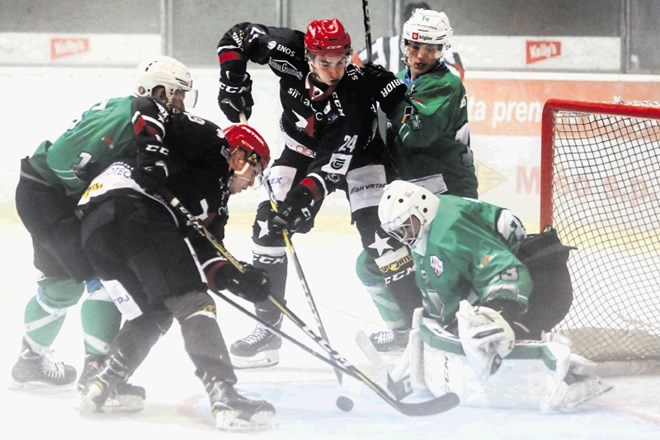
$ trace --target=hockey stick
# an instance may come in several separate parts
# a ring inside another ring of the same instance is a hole
[[[367,58],[367,63],[370,63],[372,60],[372,48],[371,35],[370,20],[368,6],[368,0],[362,0],[362,5],[364,22],[365,34],[365,38]]]
[[[296,271],[304,293],[317,325],[319,332],[324,339],[328,342],[328,338],[323,324],[304,273],[301,264],[291,240],[288,231],[284,228],[282,235],[287,249],[294,263]],[[272,210],[276,212],[278,208],[278,205],[271,185],[268,179],[264,179],[268,193]]]
[[[460,403],[457,395],[453,393],[448,393],[442,396],[426,401],[415,403],[406,403],[396,400],[385,390],[358,369],[331,347],[323,338],[319,336],[288,308],[276,298],[269,294],[269,299],[291,320],[327,352],[330,358],[324,356],[280,330],[272,326],[220,292],[212,291],[218,296],[243,313],[254,319],[270,331],[280,336],[311,354],[326,363],[370,387],[374,392],[392,407],[401,413],[408,416],[426,416],[433,415],[450,410]]]
[[[393,398],[377,384],[362,373],[332,348],[327,341],[315,334],[304,322],[272,295],[267,298],[329,354],[332,360],[325,357],[272,326],[227,297],[220,292],[212,291],[218,296],[236,308],[254,319],[272,332],[286,339],[346,374],[369,386],[384,400],[404,415],[417,416],[432,415],[452,409],[459,404],[458,397],[453,393],[449,393],[442,396],[425,402],[415,403],[402,403]],[[165,188],[159,190],[161,197],[187,217],[197,231],[209,241],[223,256],[240,270],[245,270],[238,260],[203,226],[195,216],[190,213],[170,191]]]
[[[287,249],[294,263],[295,268],[305,296],[320,333],[323,338],[327,341],[329,340],[313,297],[299,259],[291,241],[288,231],[286,229],[281,232]],[[278,208],[278,205],[272,187],[268,178],[262,179],[265,183],[272,210],[276,212]],[[247,119],[242,112],[239,116],[241,122],[247,125]],[[340,384],[341,382],[341,376],[339,372],[337,372],[337,378]]]
[[[453,393],[448,393],[442,396],[424,402],[414,403],[404,403],[399,401],[394,398],[381,387],[358,369],[331,347],[328,342],[318,335],[312,330],[296,315],[292,311],[271,295],[269,298],[283,313],[330,355],[340,369],[361,382],[368,386],[385,401],[404,415],[415,416],[422,416],[431,415],[446,411],[455,407],[460,403],[457,395]]]
[[[329,344],[329,339],[312,295],[300,262],[297,255],[290,238],[288,231],[284,228],[282,235],[287,249],[294,263],[297,274],[310,309],[317,325],[317,328],[322,338]],[[268,194],[272,210],[276,212],[278,208],[278,205],[272,187],[267,177],[264,180]],[[342,384],[341,372],[335,369],[336,376],[339,383]],[[279,308],[281,307],[277,304],[274,304]],[[344,396],[345,398],[350,400],[349,398]]]
[[[158,191],[159,198],[166,202],[185,216],[199,234],[204,237],[219,251],[221,255],[241,272],[244,273],[245,269],[241,263],[225,248],[223,244],[218,241],[204,226],[186,207],[182,205],[178,198],[171,193],[166,187],[160,187]]]

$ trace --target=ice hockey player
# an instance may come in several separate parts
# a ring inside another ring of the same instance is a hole
[[[379,205],[379,217],[385,230],[411,249],[415,262],[417,283],[424,295],[423,306],[414,323],[416,330],[410,337],[409,359],[412,382],[426,386],[436,392],[446,392],[445,385],[451,386],[463,401],[487,405],[515,405],[516,399],[530,399],[536,407],[545,410],[570,409],[610,388],[585,372],[593,363],[571,352],[567,339],[550,333],[568,312],[572,299],[570,277],[566,268],[570,248],[562,245],[553,228],[529,239],[521,222],[508,210],[477,200],[449,195],[438,195],[410,182],[397,180],[387,186]],[[545,283],[534,286],[533,278],[545,277]],[[518,350],[512,361],[507,359],[514,349]],[[513,360],[523,357],[526,364]],[[529,268],[520,258],[531,263]]]
[[[402,71],[410,64],[405,54],[401,55],[400,51],[401,35],[396,35],[389,37],[380,37],[373,41],[371,48],[372,56],[372,62],[385,68],[395,73]],[[459,53],[451,45],[446,44],[441,58],[451,73],[463,80],[465,72]],[[427,2],[408,3],[401,16],[404,22],[412,17],[413,13],[416,9],[431,10],[431,8]],[[367,62],[367,50],[364,48],[358,52],[354,53],[353,59],[356,64],[361,65]]]
[[[195,366],[195,374],[202,382],[209,397],[217,428],[230,431],[262,430],[274,425],[275,410],[269,402],[245,398],[234,388],[237,380],[218,324],[214,300],[206,290],[226,289],[250,301],[263,301],[269,293],[269,281],[264,272],[247,265],[240,270],[215,252],[207,252],[211,242],[200,238],[195,229],[186,231],[185,217],[177,218],[177,213],[163,198],[170,196],[161,189],[166,186],[178,200],[191,206],[192,213],[201,217],[218,238],[223,238],[228,196],[252,185],[269,162],[270,152],[265,140],[252,128],[246,125],[233,125],[224,132],[212,122],[173,110],[167,133],[155,127],[147,128],[149,121],[142,127],[156,137],[167,140],[168,153],[162,157],[171,172],[146,185],[132,178],[138,163],[131,157],[114,163],[93,180],[79,203],[83,248],[96,272],[104,280],[113,280],[126,289],[130,298],[121,304],[126,321],[113,341],[105,361],[82,394],[80,408],[82,414],[103,410],[108,395],[118,384],[126,381],[146,357],[151,348],[176,318],[180,326],[186,352]],[[154,95],[165,104],[172,98],[161,87]],[[206,276],[200,276],[202,268]]]
[[[196,95],[189,70],[177,60],[157,55],[146,59],[136,69],[136,87],[133,94],[99,102],[86,111],[53,143],[45,140],[31,157],[22,159],[20,176],[16,191],[16,205],[19,216],[32,236],[35,266],[41,273],[38,291],[25,308],[25,332],[20,356],[12,371],[13,379],[20,384],[32,383],[67,385],[77,380],[75,368],[61,362],[54,362],[48,352],[63,324],[67,310],[78,302],[86,288],[89,293],[80,307],[86,355],[83,371],[78,381],[78,388],[84,388],[86,381],[106,356],[111,341],[119,329],[121,318],[106,289],[95,277],[94,271],[81,250],[79,221],[74,212],[77,201],[93,177],[121,155],[137,156],[140,165],[135,178],[149,179],[152,173],[166,172],[159,164],[159,155],[150,151],[157,146],[164,148],[161,141],[155,142],[141,130],[147,120],[159,129],[166,112],[163,107],[155,107],[149,93],[157,84],[166,88],[170,96],[179,95],[194,106]],[[144,393],[142,388],[123,383],[116,388],[119,397],[110,396],[110,400],[117,409],[133,410],[141,405]],[[133,119],[134,114],[142,117]]]
[[[407,67],[396,75],[408,86],[406,99],[394,106],[389,115],[388,148],[392,155],[398,178],[414,182],[428,189],[435,194],[446,194],[477,198],[478,185],[472,150],[470,146],[466,91],[459,78],[449,72],[443,62],[443,54],[448,46],[453,32],[446,14],[432,10],[416,9],[410,18],[404,23],[400,47]],[[412,307],[400,307],[403,301],[393,298],[383,282],[379,272],[369,271],[370,265],[357,264],[357,274],[371,295],[378,310],[389,329],[374,333],[369,337],[377,350],[382,352],[402,350],[407,343]],[[399,261],[410,261],[410,256],[402,249]],[[414,302],[411,292],[406,299]],[[364,252],[359,259],[367,258]]]
[[[253,227],[253,265],[267,271],[273,286],[272,294],[284,301],[287,274],[287,253],[281,232],[285,229],[290,233],[307,233],[313,228],[314,219],[327,195],[337,189],[345,192],[350,204],[352,220],[360,234],[362,245],[376,271],[374,259],[386,258],[402,246],[380,230],[377,217],[377,204],[388,176],[383,161],[384,143],[376,128],[375,97],[383,110],[387,111],[404,97],[405,86],[391,73],[368,64],[362,71],[350,63],[351,39],[338,19],[312,20],[305,32],[250,23],[238,23],[225,33],[217,45],[221,72],[218,101],[221,109],[230,121],[238,121],[241,113],[249,117],[254,103],[251,94],[252,80],[246,70],[248,61],[268,65],[280,80],[280,97],[283,110],[280,121],[285,147],[271,168],[268,179],[279,206],[277,212],[272,212],[265,186]],[[231,345],[234,365],[248,368],[277,364],[281,338],[258,325],[252,333]],[[256,314],[272,326],[280,327],[282,315],[270,302],[256,304]],[[413,277],[408,277],[406,288],[415,288]]]

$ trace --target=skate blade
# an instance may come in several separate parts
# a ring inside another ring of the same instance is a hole
[[[90,385],[86,393],[82,394],[78,403],[77,408],[80,415],[86,417],[96,413],[102,413],[104,408],[98,406],[94,399],[98,398],[101,395],[102,391],[98,386]]]
[[[107,413],[133,413],[142,411],[144,408],[144,400],[141,396],[133,395],[119,395],[119,396],[107,399],[103,407],[103,411]]]
[[[48,383],[44,382],[36,381],[19,382],[15,380],[11,380],[7,385],[6,389],[15,391],[20,390],[24,390],[28,391],[35,390],[41,392],[49,392],[47,391],[60,392],[65,391],[74,390],[74,383],[62,384],[61,385]]]
[[[255,369],[276,366],[279,362],[279,357],[278,350],[267,350],[257,354],[257,355],[250,357],[246,357],[231,355],[232,363],[235,369]]]
[[[216,413],[216,426],[218,430],[233,432],[254,432],[266,430],[276,426],[275,414],[270,411],[264,411],[258,412],[252,415],[248,421],[239,417],[239,411],[229,410],[225,410]]]

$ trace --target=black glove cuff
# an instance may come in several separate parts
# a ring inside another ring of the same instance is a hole
[[[517,303],[513,301],[501,299],[495,299],[487,302],[482,305],[485,307],[487,307],[499,312],[504,319],[512,326],[516,320],[520,315],[521,306]]]
[[[218,261],[206,268],[205,273],[209,287],[213,290],[225,290],[228,286],[228,280],[236,269],[229,263],[225,261]]]

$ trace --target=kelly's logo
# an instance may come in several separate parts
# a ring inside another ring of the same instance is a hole
[[[61,58],[78,54],[84,53],[89,51],[89,38],[52,38],[50,41],[50,56],[51,60],[55,60]]]
[[[561,41],[526,41],[526,65],[547,59],[560,56],[561,54]]]

